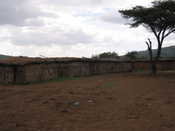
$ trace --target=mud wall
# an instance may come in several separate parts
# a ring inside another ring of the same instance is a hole
[[[17,65],[15,65],[11,64],[13,65],[5,64],[0,64],[0,83],[6,84],[13,83],[20,83],[25,81],[25,72],[23,66]]]
[[[31,82],[42,81],[59,78],[60,77],[67,77],[84,76],[88,76],[100,74],[115,73],[124,72],[128,72],[140,70],[148,70],[150,69],[150,65],[148,61],[137,61],[133,62],[129,61],[125,62],[111,61],[102,61],[90,60],[86,61],[84,60],[80,60],[78,61],[62,61],[42,62],[35,62],[24,64],[0,64],[0,83],[26,83]],[[157,64],[158,70],[175,70],[175,61],[170,60],[172,61],[159,61]]]
[[[48,63],[34,64],[30,64],[26,65],[23,67],[25,71],[24,73],[25,75],[25,80],[21,81],[22,82],[30,82],[41,81],[59,78],[60,77],[70,77],[83,76],[87,76],[99,74],[113,73],[122,72],[127,72],[132,71],[132,67],[131,64],[127,63],[108,62],[68,62],[64,63],[58,62],[60,63]]]
[[[15,78],[14,72],[14,68],[12,66],[4,65],[0,65],[0,83],[13,83],[14,81],[14,76]]]
[[[175,70],[175,60],[165,60],[161,61],[158,61],[156,64],[157,69],[158,71],[162,71]],[[150,64],[150,62],[148,61],[134,61],[133,63],[132,61],[133,67],[133,71],[140,71],[138,70],[142,71],[146,71],[151,69]]]

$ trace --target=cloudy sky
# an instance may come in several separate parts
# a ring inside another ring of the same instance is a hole
[[[122,18],[118,11],[120,9],[125,9],[130,8],[137,5],[149,6],[152,0],[83,0],[0,0],[0,42],[1,46],[0,50],[0,54],[3,54],[17,56],[17,55],[24,56],[35,56],[58,57],[91,57],[92,54],[96,54],[110,51],[114,51],[121,55],[129,51],[136,50],[146,50],[145,40],[149,37],[153,39],[155,37],[146,31],[143,27],[135,28],[131,28],[127,25],[128,21]],[[174,37],[172,37],[167,41],[165,46],[172,45]]]

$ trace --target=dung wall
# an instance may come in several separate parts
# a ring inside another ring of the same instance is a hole
[[[76,59],[72,60],[55,60],[47,61],[49,60],[23,62],[13,63],[0,63],[0,83],[26,83],[31,82],[42,81],[59,78],[60,77],[67,77],[84,76],[88,76],[100,74],[114,73],[125,72],[129,72],[139,70],[149,70],[150,66],[149,61],[121,61],[109,61],[103,60],[79,59]],[[161,61],[157,62],[158,71],[159,70],[175,70],[175,61],[171,60],[167,60],[165,61]]]
[[[28,82],[41,81],[53,79],[60,77],[70,77],[83,76],[87,76],[99,74],[113,73],[122,72],[127,72],[132,71],[132,67],[131,64],[126,62],[124,63],[105,61],[67,61],[69,62],[64,62],[38,63],[24,65],[23,68],[24,68],[25,80],[22,81]]]
[[[12,66],[4,65],[0,65],[0,83],[13,83],[14,81],[14,76],[15,78],[14,72],[14,68]]]
[[[163,71],[170,70],[175,70],[175,60],[161,60],[163,61],[158,61],[156,64],[157,70]],[[134,61],[133,64],[133,71],[142,70],[150,70],[151,66],[150,68],[150,62],[148,61]]]

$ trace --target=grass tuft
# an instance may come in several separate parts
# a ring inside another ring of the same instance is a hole
[[[102,85],[96,86],[96,88],[108,88],[113,87],[113,83],[108,83],[110,82],[106,83]]]

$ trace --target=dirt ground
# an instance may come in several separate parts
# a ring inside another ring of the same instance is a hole
[[[175,73],[164,73],[154,77],[144,74],[115,74],[96,76],[79,78],[74,80],[67,80],[60,82],[52,82],[27,85],[16,85],[0,86],[0,131],[175,131]]]

